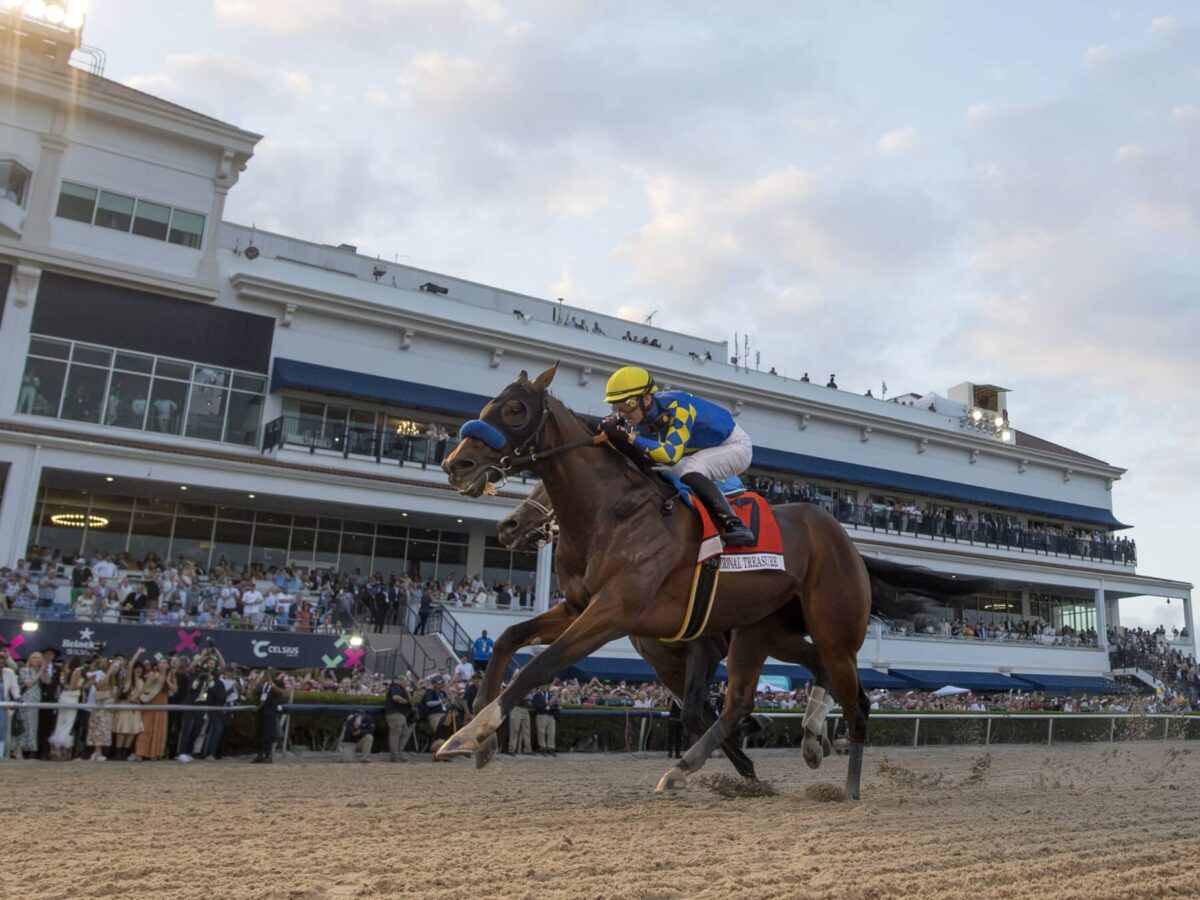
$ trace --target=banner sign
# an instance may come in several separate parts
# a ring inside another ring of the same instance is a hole
[[[98,653],[109,656],[120,654],[131,657],[140,646],[146,649],[142,656],[157,659],[174,653],[192,655],[207,648],[210,640],[228,662],[251,668],[302,669],[351,669],[363,663],[366,648],[350,646],[350,635],[319,635],[282,632],[187,628],[170,626],[119,624],[84,621],[40,620],[38,631],[24,632],[20,618],[2,618],[0,622],[0,635],[7,643],[12,657],[17,660],[26,659],[30,653],[50,647],[58,651],[61,659],[74,655],[89,656]]]

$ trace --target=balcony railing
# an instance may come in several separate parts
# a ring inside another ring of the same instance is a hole
[[[1031,554],[1099,561],[1128,566],[1136,566],[1136,551],[1129,542],[1085,535],[1072,535],[1027,528],[1018,524],[981,521],[956,521],[953,517],[910,513],[876,504],[855,504],[848,501],[823,498],[807,501],[816,503],[833,515],[845,526],[858,530],[905,536],[949,544],[997,548]]]
[[[400,465],[415,464],[423,468],[440,465],[452,440],[423,434],[405,434],[385,429],[374,429],[294,416],[281,416],[265,425],[262,449],[263,453],[282,447],[306,448],[310,453],[337,453],[348,459],[352,456],[360,458],[373,458],[377,463],[394,462]]]

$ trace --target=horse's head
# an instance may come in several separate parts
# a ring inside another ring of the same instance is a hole
[[[483,408],[478,419],[468,422],[462,427],[458,444],[442,464],[452,486],[465,496],[477,497],[484,493],[487,485],[502,478],[507,472],[501,460],[535,450],[549,414],[546,391],[556,372],[557,363],[531,381],[523,370],[517,378]]]
[[[525,500],[509,515],[500,521],[497,526],[499,539],[507,549],[529,551],[536,550],[540,545],[553,539],[554,517],[548,494],[544,486],[539,483]]]

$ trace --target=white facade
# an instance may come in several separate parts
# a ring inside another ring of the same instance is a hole
[[[467,417],[464,409],[438,408],[448,390],[479,398],[494,395],[522,368],[533,372],[559,361],[555,393],[578,412],[602,413],[602,382],[617,365],[644,364],[664,385],[688,389],[728,405],[758,447],[788,461],[774,476],[828,485],[862,499],[885,494],[1060,525],[1107,529],[1119,467],[1021,439],[1006,441],[965,428],[959,415],[890,403],[729,365],[726,343],[640,326],[578,308],[221,221],[225,199],[259,137],[78,70],[31,66],[0,57],[0,154],[33,172],[25,198],[0,224],[0,262],[10,267],[0,332],[0,466],[7,468],[0,511],[0,560],[18,559],[47,526],[38,517],[66,491],[96,499],[119,493],[108,520],[125,526],[129,548],[156,502],[214,507],[211,538],[170,545],[216,553],[224,533],[242,534],[235,510],[257,509],[253,531],[267,533],[274,513],[293,515],[286,545],[268,547],[267,561],[334,565],[349,559],[378,565],[390,522],[444,534],[442,539],[411,531],[405,541],[435,543],[461,574],[484,570],[494,525],[528,488],[514,483],[503,496],[469,501],[451,491],[437,465],[404,464],[395,454],[347,451],[348,432],[308,443],[266,440],[270,427],[298,420],[311,439],[314,403],[385,433],[418,421],[453,425]],[[1069,591],[1093,604],[1096,629],[1115,622],[1118,598],[1147,593],[1184,600],[1191,634],[1190,585],[1139,576],[1132,565],[947,541],[850,525],[863,552],[952,572],[1003,579],[1025,598],[1012,617],[1027,614],[1030,591]],[[44,281],[65,277],[196,305],[215,318],[219,310],[268,327],[270,358],[212,362],[219,336],[196,333],[196,353],[169,352],[138,346],[68,334],[70,322],[34,325]],[[1100,674],[1109,668],[1104,651],[874,636],[859,657],[861,666]],[[204,217],[199,247],[118,229],[97,210],[92,222],[59,214],[65,184],[104,192],[110,206],[132,200]],[[279,376],[282,361],[333,371],[361,386],[376,378],[390,397],[321,387],[251,388],[256,427],[237,441],[230,386]],[[30,386],[31,337],[48,338],[44,373],[72,371],[53,352],[82,354],[93,342],[113,355],[92,381],[68,381],[52,403],[49,374]],[[194,372],[159,396],[148,375],[120,369],[122,353],[151,367],[174,361]],[[469,634],[485,627],[494,635],[526,612],[462,611],[456,613]],[[321,517],[337,517],[341,550],[322,549]],[[116,385],[126,412],[142,424],[116,425]],[[627,331],[659,342],[659,347],[619,339]],[[171,541],[189,512],[177,505]],[[156,397],[177,407],[158,420]],[[205,396],[219,416],[196,411]],[[853,473],[888,473],[857,484]],[[462,551],[445,534],[466,534]],[[603,652],[630,654],[627,641]],[[223,381],[198,381],[211,368]]]

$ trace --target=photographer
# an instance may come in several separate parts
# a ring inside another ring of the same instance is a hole
[[[387,724],[390,758],[392,762],[402,762],[406,761],[403,751],[409,741],[414,715],[412,703],[408,690],[399,674],[395,674],[388,688],[384,708],[385,720]]]
[[[356,754],[361,754],[361,762],[369,763],[374,737],[374,722],[370,713],[352,713],[346,720],[342,736],[340,748],[340,762],[352,762]]]
[[[258,706],[256,722],[257,740],[257,754],[251,762],[258,763],[272,763],[275,744],[279,737],[279,723],[280,705],[288,696],[283,684],[283,675],[272,667],[267,669],[256,688]]]

